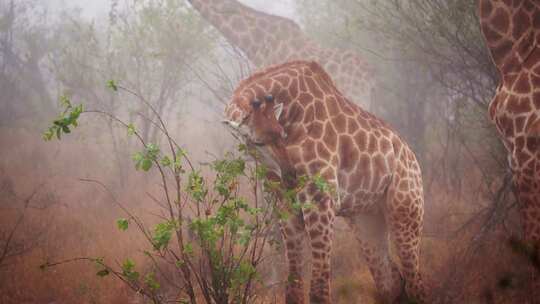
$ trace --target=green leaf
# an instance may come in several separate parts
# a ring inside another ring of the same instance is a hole
[[[150,159],[146,158],[142,160],[141,165],[141,169],[145,171],[149,171],[152,166],[152,161]]]
[[[186,243],[184,247],[184,253],[187,255],[193,255],[193,247],[191,243]]]
[[[71,106],[71,102],[69,98],[65,95],[61,95],[59,99],[60,105],[65,108],[70,108]]]
[[[169,242],[171,238],[173,229],[175,229],[177,225],[173,221],[169,221],[167,222],[157,224],[155,228],[154,229],[154,234],[152,238],[154,247],[157,250],[163,249],[163,248],[167,247]]]
[[[133,281],[137,280],[139,278],[139,274],[138,272],[134,270],[135,266],[135,264],[131,259],[127,259],[123,262],[122,267],[122,273],[128,280]]]
[[[130,136],[135,134],[136,130],[133,124],[131,122],[129,125],[128,123],[127,130],[127,134]]]
[[[319,191],[324,192],[328,192],[330,189],[330,187],[327,181],[321,176],[317,174],[318,175],[314,175],[312,180]]]
[[[121,218],[117,220],[117,226],[120,230],[124,231],[128,229],[129,224],[128,220],[124,218]]]
[[[148,286],[151,290],[156,291],[160,288],[160,284],[157,281],[154,273],[150,272],[145,276],[144,281]]]
[[[95,274],[100,277],[104,277],[110,274],[109,270],[107,269],[103,269],[99,271]]]
[[[114,80],[109,80],[107,83],[107,87],[116,92],[117,90],[118,92],[118,88]]]
[[[168,156],[164,156],[161,160],[160,162],[163,166],[167,167],[171,165],[171,160]]]

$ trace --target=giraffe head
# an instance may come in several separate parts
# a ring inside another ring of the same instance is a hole
[[[248,141],[257,145],[262,145],[274,143],[278,140],[286,137],[285,131],[278,121],[283,110],[283,103],[277,102],[272,94],[258,94],[248,87],[244,89],[241,85],[235,92],[230,102],[225,109],[225,116],[224,123],[238,133]]]

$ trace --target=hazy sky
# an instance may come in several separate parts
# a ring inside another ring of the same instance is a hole
[[[69,7],[78,7],[82,9],[82,15],[87,18],[92,19],[98,16],[107,14],[110,6],[110,0],[43,0],[50,3],[54,8]],[[270,1],[266,0],[239,0],[243,3],[256,9],[261,10],[266,12],[291,18],[293,18],[294,12],[293,0],[274,0]],[[187,1],[185,0],[176,0],[179,1]]]

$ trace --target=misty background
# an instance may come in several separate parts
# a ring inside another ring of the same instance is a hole
[[[153,114],[139,104],[133,95],[112,91],[106,84],[111,80],[143,97],[157,109],[177,143],[200,165],[220,157],[239,143],[220,124],[222,110],[236,84],[258,68],[184,0],[97,0],[93,1],[29,0],[0,0],[0,303],[139,303],[139,297],[113,278],[96,278],[94,265],[75,263],[40,272],[39,265],[45,262],[90,255],[118,259],[140,253],[145,241],[131,231],[119,232],[114,221],[122,214],[111,202],[110,195],[79,179],[96,179],[109,187],[118,199],[153,224],[158,208],[150,197],[159,197],[160,185],[156,172],[148,174],[134,169],[132,155],[141,148],[115,121],[96,115],[83,116],[78,127],[60,141],[43,142],[42,134],[60,112],[59,96],[67,96],[76,104],[82,103],[86,109],[109,112],[133,124],[147,142],[162,144],[165,140],[149,118]],[[430,287],[442,303],[511,303],[528,295],[522,289],[527,261],[509,248],[506,241],[520,232],[515,201],[511,194],[504,151],[486,114],[498,80],[478,28],[475,0],[417,0],[405,1],[383,0],[281,0],[277,1],[241,0],[243,4],[265,13],[279,15],[296,21],[308,36],[324,47],[354,50],[376,69],[377,87],[369,110],[392,125],[412,147],[421,162],[424,178],[426,209],[421,265]],[[355,252],[353,237],[343,226],[338,228],[333,264],[333,287],[336,303],[375,303],[373,283],[366,267]],[[283,257],[273,252],[275,264],[283,271]],[[501,287],[500,282],[508,279],[515,283]]]

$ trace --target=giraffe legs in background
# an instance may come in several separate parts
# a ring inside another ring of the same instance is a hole
[[[531,282],[530,287],[532,291],[530,304],[540,304],[540,202],[535,200],[534,196],[522,195],[518,195],[521,207],[520,210],[524,236],[525,250],[524,254],[531,264],[530,271]]]
[[[368,266],[373,278],[381,299],[382,303],[394,303],[403,291],[403,282],[397,266],[390,258],[389,243],[388,234],[383,216],[371,215],[367,216],[356,216],[345,219],[352,229],[355,236],[359,242],[360,254]]]

